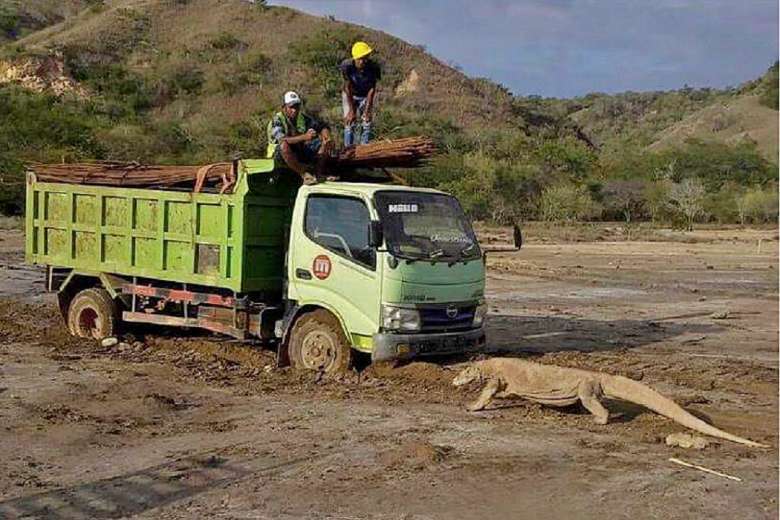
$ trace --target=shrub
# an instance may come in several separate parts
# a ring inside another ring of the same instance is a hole
[[[204,72],[195,66],[190,64],[184,64],[171,71],[169,76],[163,79],[163,85],[174,97],[181,94],[192,95],[199,93],[205,81]]]
[[[637,218],[642,216],[645,209],[645,203],[644,194],[645,183],[640,180],[613,180],[606,183],[602,190],[603,202],[605,211],[609,213],[608,218],[615,216],[622,218],[628,223]]]
[[[768,71],[762,79],[761,84],[762,92],[760,98],[760,103],[768,107],[778,110],[779,106],[778,91],[778,63],[777,60],[771,68]]]
[[[227,32],[220,33],[209,41],[209,46],[216,50],[232,50],[246,47],[245,43],[232,34]]]
[[[12,39],[16,37],[20,19],[18,12],[9,5],[0,5],[0,35]]]
[[[580,186],[569,183],[558,183],[544,189],[541,196],[540,205],[540,212],[543,220],[555,222],[568,222],[587,219],[597,214],[599,209],[584,186]]]
[[[707,194],[704,201],[704,212],[717,222],[722,224],[738,222],[739,217],[739,212],[737,202],[741,195],[742,188],[734,183],[727,183],[718,191]]]
[[[667,202],[669,187],[669,181],[663,180],[654,180],[646,183],[643,190],[643,196],[647,212],[652,222],[656,222],[664,217],[667,207]]]
[[[767,188],[754,187],[745,192],[739,199],[740,212],[742,215],[744,223],[745,218],[749,219],[754,223],[764,223],[777,221],[778,215],[778,197],[777,186],[772,186]]]

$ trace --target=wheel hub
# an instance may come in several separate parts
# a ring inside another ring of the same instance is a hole
[[[319,331],[312,331],[303,338],[302,344],[301,355],[304,366],[308,369],[326,371],[329,366],[336,360],[337,347],[333,339],[326,333]]]
[[[79,324],[83,331],[87,334],[93,337],[97,337],[100,329],[101,323],[100,317],[96,310],[90,307],[85,307],[79,315]]]

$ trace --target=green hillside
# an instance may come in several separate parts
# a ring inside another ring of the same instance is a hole
[[[380,31],[245,0],[104,0],[27,2],[0,0],[5,44],[0,49],[0,203],[6,211],[19,211],[23,161],[72,161],[97,158],[162,163],[202,163],[224,159],[239,151],[246,156],[261,156],[265,147],[265,123],[285,90],[296,89],[303,95],[308,108],[338,127],[340,120],[340,78],[336,67],[356,38],[371,42],[384,69],[377,120],[379,137],[391,138],[425,133],[436,140],[442,152],[431,166],[407,175],[412,182],[447,189],[459,195],[472,216],[503,222],[525,218],[573,219],[623,218],[625,204],[632,205],[634,218],[673,218],[674,207],[652,202],[670,187],[692,177],[703,183],[712,202],[699,218],[736,219],[737,196],[750,189],[766,190],[777,175],[776,156],[777,126],[771,126],[772,80],[761,78],[733,90],[683,89],[672,92],[595,94],[568,100],[513,96],[507,89],[488,80],[468,77],[417,47]],[[726,126],[710,133],[696,130],[718,125],[714,107],[726,105],[745,117],[725,117]]]
[[[83,9],[91,3],[87,0],[63,0],[59,1],[43,0],[0,0],[0,43],[16,40],[26,35],[59,22]]]

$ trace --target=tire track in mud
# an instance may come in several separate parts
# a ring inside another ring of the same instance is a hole
[[[230,448],[224,448],[117,476],[37,494],[28,495],[0,502],[0,518],[17,518],[40,517],[56,520],[71,520],[116,518],[139,514],[180,501],[211,490],[266,476],[275,475],[288,478],[303,467],[310,468],[344,453],[336,451],[279,461],[269,460],[274,457],[234,460],[218,455]]]

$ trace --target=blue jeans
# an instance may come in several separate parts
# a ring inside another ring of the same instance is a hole
[[[359,144],[367,144],[372,136],[372,132],[373,126],[371,121],[363,121],[362,118],[365,113],[367,102],[367,97],[361,97],[353,96],[353,100],[356,106],[355,121],[360,121],[360,131],[361,129]],[[344,146],[347,147],[355,145],[355,134],[357,123],[354,122],[350,124],[345,124],[344,133]],[[344,118],[349,114],[350,107],[347,94],[342,91],[342,105]]]

